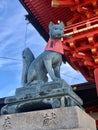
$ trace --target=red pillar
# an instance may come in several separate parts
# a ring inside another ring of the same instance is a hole
[[[94,71],[95,80],[97,93],[98,96],[98,69],[97,67]]]

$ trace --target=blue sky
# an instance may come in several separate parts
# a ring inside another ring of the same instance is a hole
[[[24,15],[28,14],[27,13],[25,9],[23,7],[18,0],[0,0],[0,98],[3,97],[10,96],[14,95],[15,91],[16,88],[21,87],[21,82],[22,64],[22,56],[21,58],[22,51],[25,47],[29,47],[32,51],[34,53],[35,57],[39,55],[43,51],[46,44],[45,40],[44,40],[36,30],[31,24],[26,24],[28,23],[25,19]],[[78,72],[74,70],[67,64],[62,64],[61,69],[61,77],[67,81],[70,85],[75,84],[82,83],[86,81],[82,75]],[[27,27],[27,32],[26,30]]]

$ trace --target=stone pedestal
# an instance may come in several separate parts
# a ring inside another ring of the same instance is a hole
[[[5,115],[1,115],[0,118],[0,130],[96,130],[96,127],[94,119],[92,118],[82,110],[78,107],[76,106],[72,106],[74,107],[69,107],[61,108],[51,109],[39,111],[28,112],[24,113],[18,113]]]
[[[23,112],[33,111],[37,110],[41,110],[53,108],[67,107],[72,106],[78,106],[82,108],[83,102],[81,98],[77,95],[75,93],[69,85],[63,80],[58,80],[60,81],[54,81],[42,84],[41,83],[35,84],[30,85],[32,86],[18,88],[16,89],[15,96],[13,96],[5,98],[5,101],[4,101],[6,105],[1,109],[1,114],[9,114]]]

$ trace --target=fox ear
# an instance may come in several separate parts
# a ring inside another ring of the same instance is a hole
[[[60,24],[64,29],[65,25],[64,24],[61,20]]]
[[[49,24],[49,29],[51,29],[51,28],[54,24],[51,20]]]

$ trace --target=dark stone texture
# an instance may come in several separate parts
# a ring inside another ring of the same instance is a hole
[[[2,108],[1,113],[2,114],[22,112],[31,111],[47,109],[52,108],[56,108],[72,106],[78,106],[82,108],[83,102],[73,91],[71,87],[63,80],[58,80],[60,81],[54,81],[50,82],[40,85],[35,85],[33,84],[32,86],[28,87],[17,88],[16,91],[15,96],[8,97],[5,99],[5,103],[6,105]]]

